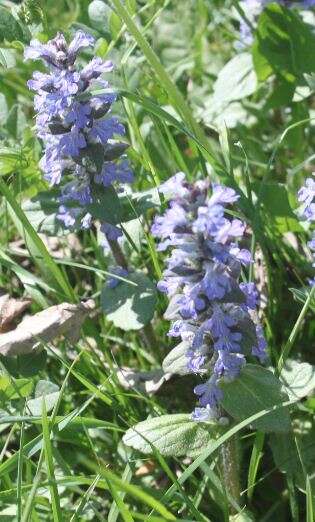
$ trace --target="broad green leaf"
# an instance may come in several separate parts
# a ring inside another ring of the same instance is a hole
[[[270,74],[274,73],[292,83],[295,79],[303,78],[304,73],[311,73],[315,71],[315,55],[313,51],[315,48],[315,35],[311,26],[305,23],[298,14],[292,10],[275,4],[266,7],[260,17],[256,33],[255,42],[253,48],[253,55],[256,72],[260,81],[265,81]]]
[[[279,404],[288,399],[287,395],[283,392],[281,383],[277,377],[270,371],[258,365],[249,364],[242,369],[239,377],[231,382],[222,382],[221,387],[223,391],[222,407],[234,418],[238,420],[243,420],[260,411]],[[281,409],[274,412],[270,412],[264,418],[253,423],[253,427],[266,432],[284,432],[289,431],[291,426],[289,414],[286,409]]]
[[[92,27],[96,29],[102,33],[109,32],[109,24],[110,18],[112,11],[109,6],[101,0],[93,0],[88,7],[88,13],[91,24]]]
[[[16,104],[10,109],[6,123],[6,127],[8,131],[13,138],[17,140],[22,134],[27,124],[26,118],[22,110],[20,105]]]
[[[45,368],[47,357],[47,353],[44,349],[40,352],[36,352],[25,355],[21,355],[14,357],[10,357],[0,356],[0,360],[3,365],[7,370],[9,374],[15,377],[32,377],[39,374],[38,373]]]
[[[38,375],[39,372],[45,368],[47,359],[47,354],[46,350],[42,350],[41,352],[22,355],[17,356],[17,363],[19,370],[20,374],[24,377],[29,377],[33,376]]]
[[[0,42],[7,41],[11,42],[15,40],[23,40],[24,36],[22,28],[20,24],[13,16],[7,8],[0,6]]]
[[[42,410],[43,398],[45,399],[46,407],[47,412],[51,411],[58,399],[60,391],[58,386],[50,381],[40,380],[37,384],[35,388],[35,398],[27,401],[27,412],[35,416],[37,415],[41,415]]]
[[[153,316],[155,310],[156,298],[156,290],[155,286],[147,276],[140,272],[132,272],[126,278],[130,283],[120,281],[115,288],[110,288],[105,285],[102,290],[101,301],[103,310],[109,320],[113,322],[115,326],[120,328],[126,331],[131,330],[137,330],[149,323]]]
[[[174,374],[185,375],[189,373],[187,366],[187,356],[186,356],[189,346],[189,344],[183,341],[170,351],[170,353],[164,358],[162,366],[165,373],[170,373]]]
[[[106,188],[95,186],[93,192],[94,203],[87,205],[87,210],[91,213],[94,218],[110,223],[114,225],[127,220],[123,219],[123,214],[118,196],[115,190],[112,186]]]
[[[23,203],[22,208],[29,221],[37,233],[45,233],[53,236],[66,234],[67,232],[62,226],[61,222],[57,219],[56,214],[58,210],[58,203],[57,197],[60,191],[51,189],[52,190],[41,192],[30,200]]]
[[[266,217],[270,218],[281,233],[288,232],[288,231],[295,232],[303,231],[301,226],[289,203],[288,192],[287,188],[285,185],[278,183],[267,183],[262,185],[258,183],[254,183],[254,189],[260,200],[266,212]]]
[[[315,368],[310,364],[305,362],[303,363],[297,361],[291,360],[286,360],[285,365],[281,372],[280,379],[283,383],[285,390],[288,395],[290,399],[302,398],[306,396],[312,392],[315,388]]]
[[[213,97],[216,103],[220,102],[224,105],[227,105],[228,103],[242,99],[254,93],[257,87],[257,80],[253,65],[252,57],[250,53],[244,52],[233,57],[223,68],[220,72],[216,81],[214,84],[214,90]]]
[[[123,437],[123,441],[126,445],[145,453],[153,453],[152,446],[159,451],[162,455],[169,456],[197,455],[214,437],[213,427],[208,424],[203,423],[199,423],[191,419],[190,414],[174,414],[172,415],[166,415],[146,420],[129,429]]]
[[[295,431],[285,434],[271,434],[269,441],[276,466],[281,472],[286,473],[294,477],[299,487],[305,491],[305,472],[312,476],[313,488],[315,484],[314,476],[315,460],[315,430],[314,419],[301,413],[293,419],[292,425]],[[303,464],[302,468],[301,459]]]

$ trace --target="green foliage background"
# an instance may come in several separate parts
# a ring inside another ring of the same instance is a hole
[[[92,297],[98,305],[93,316],[85,322],[78,341],[63,339],[42,345],[43,352],[11,358],[0,357],[0,515],[5,521],[144,520],[229,521],[313,521],[315,454],[314,424],[315,302],[307,285],[314,272],[307,247],[308,227],[297,219],[296,191],[314,170],[315,15],[311,11],[304,15],[272,3],[260,16],[253,45],[246,49],[239,40],[239,3],[227,0],[132,0],[107,2],[100,0],[25,0],[21,2],[1,1],[0,15],[0,290],[16,298],[31,297],[31,314],[61,302],[75,303]],[[146,389],[161,374],[161,364],[173,346],[163,314],[167,301],[154,290],[163,269],[163,256],[157,252],[149,231],[153,215],[163,209],[156,187],[181,169],[191,181],[208,175],[240,192],[240,212],[253,236],[252,248],[256,260],[253,275],[262,294],[262,312],[271,364],[269,370],[249,366],[238,381],[225,385],[225,409],[231,416],[230,426],[195,425],[188,415],[196,403],[192,391],[199,379],[184,374],[179,352],[164,362],[164,371],[174,373],[154,394]],[[38,166],[42,148],[34,133],[33,95],[26,85],[37,65],[23,60],[23,50],[33,36],[45,42],[61,30],[69,36],[80,27],[96,37],[96,54],[117,64],[111,80],[120,96],[115,109],[125,125],[130,146],[128,153],[136,178],[130,198],[103,201],[103,211],[124,223],[127,233],[123,249],[137,271],[133,278],[138,291],[124,281],[111,296],[103,287],[112,260],[103,253],[97,231],[68,235],[56,220],[55,192],[47,187]],[[242,496],[238,503],[225,487],[219,457],[223,444],[238,433]],[[155,337],[145,337],[140,328],[151,320]],[[129,428],[149,418],[149,425],[138,424],[138,434]],[[128,371],[134,372],[130,381],[120,379]],[[117,299],[125,305],[118,309]]]

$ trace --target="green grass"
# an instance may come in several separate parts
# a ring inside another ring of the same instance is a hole
[[[14,298],[31,297],[30,314],[64,302],[76,303],[93,297],[97,308],[85,322],[77,340],[60,336],[41,347],[48,353],[45,365],[33,360],[30,374],[24,376],[26,361],[0,357],[9,378],[28,378],[34,385],[30,397],[8,400],[0,385],[0,517],[5,521],[100,521],[117,522],[181,520],[188,522],[270,521],[313,521],[315,484],[314,399],[310,397],[284,400],[272,409],[290,411],[294,460],[287,440],[283,441],[290,463],[274,450],[271,434],[251,429],[251,425],[272,411],[267,407],[242,421],[232,420],[218,431],[210,444],[197,455],[167,457],[152,445],[152,453],[146,456],[122,443],[123,433],[140,421],[168,413],[189,413],[195,406],[194,386],[200,381],[194,376],[173,376],[154,393],[146,393],[141,379],[126,386],[117,370],[140,372],[158,370],[174,343],[167,335],[169,323],[163,317],[168,301],[159,293],[152,324],[154,335],[149,338],[140,330],[124,332],[107,319],[100,306],[100,296],[104,282],[111,273],[112,260],[102,249],[95,229],[72,236],[42,234],[22,204],[47,188],[37,165],[42,153],[41,145],[35,138],[32,94],[25,86],[36,66],[23,60],[22,49],[30,38],[26,31],[23,42],[0,42],[0,62],[2,53],[9,66],[0,65],[0,134],[3,144],[0,151],[0,290]],[[243,278],[257,281],[264,298],[260,313],[267,337],[271,368],[279,376],[288,358],[315,365],[314,287],[308,292],[308,280],[313,274],[307,244],[310,235],[306,227],[300,227],[294,213],[297,206],[296,193],[305,178],[311,176],[314,146],[314,94],[293,102],[282,83],[283,78],[293,85],[305,85],[306,70],[296,79],[291,71],[262,80],[249,96],[235,100],[238,112],[233,124],[235,106],[221,106],[222,122],[206,115],[214,106],[215,81],[224,65],[240,51],[237,47],[240,29],[232,6],[239,3],[226,0],[138,1],[134,0],[106,2],[113,8],[103,26],[92,19],[87,0],[28,2],[30,19],[43,10],[42,26],[29,23],[27,28],[45,41],[61,30],[68,32],[80,26],[94,32],[99,56],[117,63],[111,80],[118,93],[117,112],[124,122],[130,147],[128,153],[135,174],[134,193],[153,189],[181,169],[190,181],[207,177],[236,189],[239,195],[239,217],[247,222],[249,246],[256,261]],[[127,230],[124,251],[130,265],[146,273],[155,284],[162,275],[165,257],[158,249],[149,230],[156,210],[150,209]],[[236,500],[225,486],[220,463],[220,449],[234,436],[238,436],[242,496]],[[41,412],[29,413],[27,401],[33,397],[39,379],[58,385],[59,395],[51,406],[47,394],[43,394]],[[287,201],[274,200],[272,183],[283,188]],[[11,112],[16,105],[20,112],[14,126]],[[135,208],[130,199],[130,212],[137,218]],[[11,1],[4,6],[15,12]]]

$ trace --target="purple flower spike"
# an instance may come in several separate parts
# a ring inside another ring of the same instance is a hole
[[[109,92],[98,95],[92,94],[91,89],[99,85],[103,88],[109,84],[99,76],[113,71],[112,61],[104,61],[99,57],[94,57],[82,68],[75,63],[80,52],[94,46],[94,37],[80,30],[75,33],[72,41],[68,44],[63,34],[58,33],[55,38],[44,44],[34,39],[25,51],[25,59],[42,59],[48,68],[48,73],[34,72],[32,79],[28,81],[28,87],[35,92],[34,106],[37,113],[36,120],[37,135],[44,143],[44,153],[40,166],[44,173],[44,178],[52,185],[61,185],[60,207],[58,217],[66,227],[89,228],[94,222],[87,206],[94,202],[92,195],[113,186],[120,192],[122,184],[133,182],[133,176],[128,161],[123,155],[127,145],[113,142],[114,137],[124,135],[124,128],[117,118],[109,115],[112,103],[116,100],[116,94]],[[103,223],[102,227],[109,239],[116,240],[121,234],[120,229],[113,225]],[[95,185],[102,185],[103,189],[99,186],[95,190]]]
[[[252,355],[262,361],[266,358],[266,343],[263,336],[262,328],[252,320],[252,310],[258,306],[259,296],[254,283],[239,283],[242,265],[248,266],[252,261],[250,252],[236,243],[244,235],[245,225],[239,219],[230,219],[225,212],[226,206],[236,203],[239,197],[233,189],[214,184],[212,194],[208,196],[209,181],[187,183],[183,173],[179,173],[162,185],[162,190],[166,196],[173,196],[164,215],[156,217],[152,227],[152,234],[161,240],[158,249],[163,250],[172,247],[162,279],[158,284],[158,289],[169,296],[170,303],[165,316],[172,321],[168,335],[175,338],[179,337],[187,346],[186,354],[188,371],[199,375],[210,374],[208,382],[198,385],[195,389],[201,407],[196,408],[191,417],[199,422],[221,417],[220,404],[223,395],[219,385],[221,379],[230,381],[237,378],[246,361],[244,350],[248,338],[247,329],[257,333],[252,346]]]

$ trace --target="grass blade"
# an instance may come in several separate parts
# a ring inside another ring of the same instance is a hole
[[[0,190],[17,218],[23,227],[23,228],[33,243],[40,256],[40,261],[35,259],[40,269],[48,270],[52,278],[55,282],[59,291],[63,296],[71,301],[77,301],[75,294],[69,283],[49,253],[43,242],[34,229],[17,201],[9,188],[2,178],[0,176]]]
[[[46,407],[45,398],[43,398],[42,415],[42,421],[43,437],[45,456],[46,463],[48,476],[50,485],[51,500],[52,504],[53,518],[54,522],[62,522],[63,519],[61,510],[58,490],[55,478],[54,470],[54,466],[49,426],[47,415]]]

